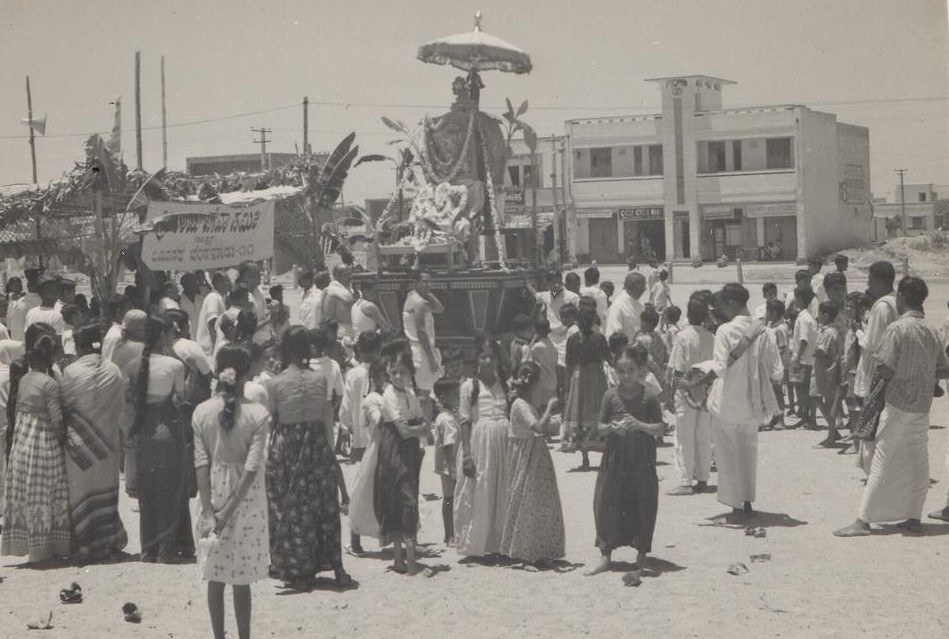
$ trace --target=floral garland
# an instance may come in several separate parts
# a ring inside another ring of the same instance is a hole
[[[473,109],[470,116],[465,138],[463,145],[455,164],[448,169],[448,174],[442,177],[433,165],[440,162],[430,148],[431,140],[429,132],[436,128],[431,124],[432,120],[427,115],[424,119],[423,146],[417,148],[421,161],[423,169],[427,175],[431,177],[433,182],[437,183],[444,182],[450,182],[455,179],[465,164],[467,154],[470,144],[478,111]]]
[[[501,270],[508,271],[505,261],[506,251],[500,235],[500,229],[491,169],[489,165],[489,157],[484,135],[479,126],[479,130],[483,157],[484,161],[486,177],[486,188],[488,193],[489,203],[494,229],[494,236],[498,252],[498,256]]]

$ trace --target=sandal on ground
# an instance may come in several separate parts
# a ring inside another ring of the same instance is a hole
[[[60,591],[59,596],[62,603],[67,604],[81,603],[83,600],[82,590],[79,584],[73,581],[69,588],[63,589]]]
[[[142,617],[141,612],[134,603],[129,602],[123,605],[122,610],[126,622],[137,624],[142,622]]]

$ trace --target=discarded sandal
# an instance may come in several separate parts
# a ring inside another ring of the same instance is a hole
[[[124,614],[124,620],[129,623],[133,623],[137,624],[142,622],[142,618],[141,612],[134,603],[129,602],[123,605],[122,610]]]
[[[69,588],[62,589],[59,594],[60,599],[63,604],[70,604],[81,603],[83,600],[82,590],[79,584],[73,581]]]

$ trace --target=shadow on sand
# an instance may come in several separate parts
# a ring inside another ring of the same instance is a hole
[[[723,513],[707,519],[707,523],[698,523],[699,526],[721,527],[737,529],[743,529],[747,527],[774,528],[790,528],[807,525],[808,521],[798,520],[784,513],[773,513],[761,511],[757,511],[751,516],[745,516],[741,514],[735,514],[731,512]]]

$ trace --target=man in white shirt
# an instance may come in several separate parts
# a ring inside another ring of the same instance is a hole
[[[111,326],[103,337],[101,353],[103,361],[112,361],[112,356],[116,346],[122,338],[122,323],[126,310],[126,302],[124,297],[117,296],[105,302],[104,311],[105,317],[111,320]]]
[[[812,275],[811,283],[811,287],[814,292],[817,304],[827,301],[827,296],[824,290],[823,279],[824,275],[820,272],[823,266],[823,261],[817,258],[813,258],[808,261],[808,267]]]
[[[676,471],[679,477],[679,485],[666,493],[674,496],[691,495],[702,492],[707,488],[711,463],[711,416],[707,411],[695,409],[687,401],[682,390],[677,389],[674,398],[676,425],[674,437]],[[675,380],[681,378],[695,365],[713,359],[714,337],[705,327],[709,318],[708,305],[700,299],[691,298],[687,308],[687,317],[689,325],[677,334],[674,340],[668,366]]]
[[[180,279],[180,283],[182,291],[178,303],[181,309],[188,314],[190,334],[197,337],[198,320],[205,296],[200,292],[199,281],[197,276],[193,273],[184,273]]]
[[[646,289],[646,281],[642,274],[631,271],[626,274],[624,282],[624,290],[615,297],[609,309],[604,334],[608,339],[612,334],[621,332],[627,335],[630,343],[634,342],[636,334],[640,331],[641,323],[640,316],[644,309],[644,305],[639,301]]]
[[[340,424],[350,432],[352,437],[352,449],[350,457],[353,461],[360,461],[370,442],[370,434],[366,428],[362,408],[363,398],[368,394],[370,385],[369,372],[371,365],[378,359],[381,345],[381,336],[375,332],[363,332],[357,338],[356,347],[359,364],[346,373],[339,416]]]
[[[156,304],[156,309],[159,315],[171,310],[180,310],[180,306],[178,301],[179,295],[179,290],[177,284],[170,280],[162,284],[161,294]]]
[[[314,307],[316,294],[316,290],[314,287],[314,274],[312,268],[306,267],[298,271],[297,278],[297,282],[302,291],[302,296],[299,309],[299,324],[309,330],[314,330],[318,328],[317,313],[317,309]]]
[[[253,262],[247,261],[240,265],[238,271],[237,284],[243,284],[250,291],[253,310],[257,317],[257,328],[253,337],[254,343],[263,344],[269,341],[273,336],[270,319],[270,309],[260,288],[261,280],[261,271],[259,265]]]
[[[713,379],[706,404],[713,418],[712,428],[719,482],[717,496],[719,502],[732,507],[731,517],[747,518],[754,515],[752,504],[756,499],[757,445],[759,425],[773,415],[778,408],[771,383],[782,381],[783,369],[773,334],[767,331],[764,323],[753,320],[747,307],[749,295],[747,289],[738,284],[726,284],[717,298],[719,306],[716,310],[728,321],[716,330],[713,352],[713,364],[709,377]]]
[[[60,311],[55,306],[59,296],[59,281],[50,275],[41,280],[38,285],[39,294],[41,301],[40,305],[30,309],[26,314],[24,326],[24,331],[34,323],[43,322],[48,324],[54,328],[58,336],[67,328]]]
[[[324,291],[321,314],[323,319],[333,319],[337,322],[339,329],[337,335],[340,341],[354,338],[352,319],[352,308],[355,298],[351,289],[352,273],[352,267],[341,262],[332,268],[334,279]]]
[[[331,277],[329,271],[319,271],[314,275],[313,294],[313,315],[311,321],[315,322],[316,329],[321,325],[324,318],[323,310],[325,293],[331,282]]]
[[[549,337],[557,349],[559,361],[565,356],[566,343],[569,336],[568,329],[561,320],[561,310],[566,304],[578,305],[580,298],[578,294],[566,289],[563,282],[562,275],[559,271],[549,271],[545,277],[548,290],[539,292],[525,279],[525,285],[528,291],[534,298],[536,303],[541,303],[545,306],[547,318],[550,324],[550,330]]]
[[[41,272],[37,269],[27,269],[25,273],[27,292],[24,296],[10,303],[7,313],[7,326],[11,339],[23,342],[25,337],[25,330],[26,314],[32,309],[40,305],[41,299],[38,293],[38,283]]]
[[[592,297],[596,302],[596,308],[598,317],[600,321],[600,330],[603,331],[605,327],[609,305],[607,295],[599,285],[600,275],[599,269],[596,266],[585,269],[583,277],[585,286],[580,291],[580,297],[585,296]]]
[[[217,272],[212,277],[213,290],[205,297],[198,315],[195,339],[209,357],[214,353],[216,337],[216,322],[227,311],[226,298],[231,289],[231,281],[225,272]]]

